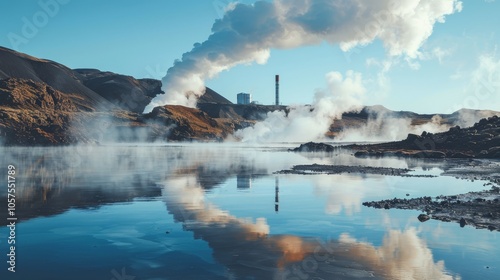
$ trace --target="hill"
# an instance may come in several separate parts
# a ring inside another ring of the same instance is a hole
[[[223,120],[215,120],[209,117],[198,119],[196,116],[205,114],[197,109],[183,108],[179,106],[166,106],[165,110],[170,113],[142,115],[145,106],[158,94],[164,94],[161,88],[161,81],[152,79],[137,79],[133,77],[94,69],[71,69],[59,63],[34,57],[5,48],[0,47],[0,142],[9,145],[55,145],[79,143],[94,143],[104,141],[117,141],[121,142],[167,140],[200,140],[221,139],[233,132],[239,121]],[[199,104],[233,104],[212,89],[207,88],[206,92]],[[214,130],[209,133],[205,127]]]
[[[29,80],[40,83],[43,83],[62,93],[66,94],[81,110],[89,111],[104,110],[109,110],[115,106],[96,93],[83,85],[79,75],[67,67],[58,63],[48,60],[40,59],[5,48],[0,47],[0,79],[14,78],[22,80]]]

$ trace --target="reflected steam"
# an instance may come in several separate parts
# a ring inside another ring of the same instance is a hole
[[[361,278],[382,279],[459,279],[459,277],[446,274],[443,261],[434,262],[432,253],[413,227],[403,231],[390,230],[385,237],[382,246],[378,247],[368,243],[357,241],[346,234],[335,240],[324,241],[317,239],[291,235],[273,235],[270,227],[265,218],[258,218],[254,221],[236,217],[205,200],[205,193],[195,176],[167,180],[163,184],[163,196],[168,212],[173,215],[176,222],[182,223],[185,230],[193,232],[195,237],[206,241],[212,249],[215,259],[229,269],[232,279],[245,279],[250,276],[259,279],[337,279],[357,279]],[[277,178],[276,183],[276,207],[278,203],[279,182]]]

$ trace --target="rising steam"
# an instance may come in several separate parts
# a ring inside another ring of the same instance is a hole
[[[204,80],[212,78],[219,73],[238,64],[256,62],[262,64],[266,63],[272,49],[285,49],[323,43],[338,44],[344,52],[358,45],[366,45],[377,39],[381,39],[390,57],[403,55],[412,58],[418,57],[420,47],[432,33],[434,24],[438,22],[444,22],[444,17],[462,9],[462,3],[457,0],[413,0],[403,1],[387,0],[373,1],[351,0],[276,0],[274,2],[258,1],[251,5],[237,4],[230,6],[222,19],[216,21],[212,27],[212,33],[204,43],[196,43],[191,51],[183,54],[182,59],[175,62],[163,79],[163,89],[166,94],[158,96],[146,107],[145,113],[151,112],[154,107],[169,104],[176,104],[194,107],[199,96],[204,93]]]
[[[236,131],[235,136],[245,142],[303,142],[324,139],[326,131],[327,133],[333,120],[341,118],[342,114],[347,111],[358,111],[362,109],[362,101],[366,90],[363,85],[361,74],[351,71],[347,71],[345,78],[340,72],[331,72],[326,75],[328,86],[327,90],[321,90],[316,93],[314,99],[312,106],[301,106],[291,107],[288,115],[281,111],[270,112],[265,120],[245,129]]]

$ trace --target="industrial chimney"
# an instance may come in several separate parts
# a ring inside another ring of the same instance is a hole
[[[275,180],[275,212],[278,213],[279,211],[279,177],[276,177]]]
[[[279,104],[279,75],[276,75],[275,78],[276,86],[275,99],[276,97],[275,104],[277,106],[279,106],[280,102]]]

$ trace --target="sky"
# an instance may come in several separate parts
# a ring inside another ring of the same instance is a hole
[[[392,110],[406,110],[421,113],[450,113],[461,108],[500,110],[500,35],[497,30],[500,25],[500,0],[462,0],[462,9],[444,17],[444,22],[436,22],[430,35],[418,50],[418,56],[411,58],[407,54],[391,55],[381,39],[376,39],[365,45],[358,45],[344,51],[335,43],[323,42],[303,45],[292,48],[272,48],[266,62],[261,64],[250,61],[222,71],[205,81],[206,85],[220,93],[231,101],[236,102],[236,93],[249,92],[260,104],[272,104],[274,100],[274,75],[279,74],[281,78],[281,101],[283,105],[312,104],[316,91],[326,88],[328,73],[335,72],[347,75],[348,71],[360,73],[366,92],[362,102],[367,105],[380,104]],[[175,61],[181,59],[184,53],[191,51],[195,43],[203,43],[211,35],[214,22],[223,17],[226,7],[236,2],[231,0],[151,0],[147,1],[47,0],[5,0],[0,2],[0,45],[34,56],[59,62],[71,68],[95,68],[141,78],[162,79]],[[242,0],[238,3],[251,5],[256,1]]]

